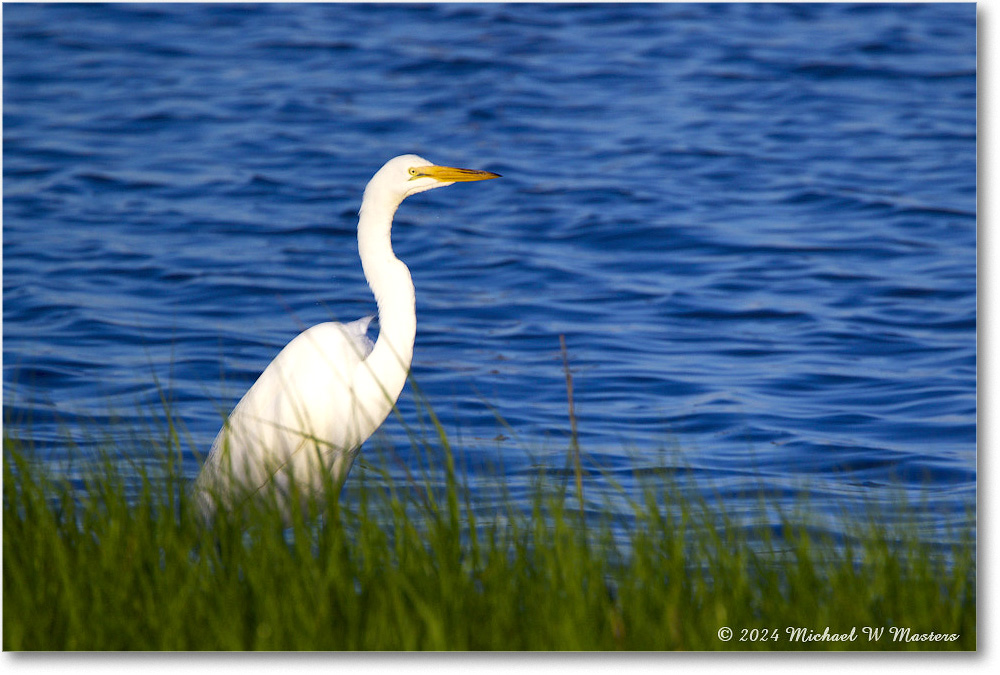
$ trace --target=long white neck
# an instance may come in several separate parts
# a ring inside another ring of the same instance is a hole
[[[390,412],[405,383],[411,363],[416,330],[415,291],[407,266],[394,255],[391,243],[391,230],[393,217],[400,201],[380,194],[371,194],[366,190],[360,212],[358,231],[358,247],[364,273],[377,302],[380,329],[378,338],[372,352],[359,367],[355,388],[358,400],[364,401],[368,414],[375,425],[380,424]]]

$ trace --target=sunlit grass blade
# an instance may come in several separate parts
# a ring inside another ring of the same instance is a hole
[[[732,518],[721,501],[671,468],[645,474],[640,491],[602,505],[591,488],[586,503],[561,489],[561,478],[540,470],[527,498],[515,503],[503,486],[489,494],[507,497],[495,509],[482,509],[439,419],[427,408],[429,436],[419,439],[421,470],[399,485],[387,468],[394,460],[371,448],[366,465],[353,473],[343,496],[331,479],[325,493],[305,500],[288,521],[280,495],[266,494],[238,515],[223,513],[207,525],[195,509],[181,464],[178,424],[160,424],[157,461],[127,462],[120,448],[63,473],[53,471],[11,433],[4,437],[3,528],[3,647],[7,650],[677,650],[976,649],[975,539],[972,531],[933,545],[914,524],[883,518],[878,512],[841,516],[836,540],[815,524],[807,498],[795,509],[760,498],[758,524]],[[793,639],[787,628],[802,628],[805,635],[858,632],[854,641]],[[610,480],[599,472],[580,473],[580,481]],[[859,633],[865,627],[886,629],[878,640]],[[889,629],[909,631],[921,639],[896,639]],[[734,631],[731,640],[719,639],[723,627]]]

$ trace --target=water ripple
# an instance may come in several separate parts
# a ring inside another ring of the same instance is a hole
[[[306,5],[9,5],[4,8],[4,406],[6,423],[56,458],[67,452],[67,431],[88,424],[123,440],[141,424],[136,408],[156,407],[163,384],[201,452],[208,446],[224,413],[284,343],[309,324],[370,314],[375,309],[357,259],[354,229],[363,184],[385,159],[404,152],[500,172],[505,180],[431,193],[407,201],[398,214],[393,241],[417,283],[419,324],[413,374],[474,467],[503,466],[516,497],[539,470],[563,472],[568,438],[567,403],[559,335],[566,335],[591,489],[614,492],[601,475],[632,489],[644,480],[684,473],[713,485],[735,511],[751,512],[761,491],[792,505],[803,488],[832,511],[859,502],[891,502],[901,488],[932,524],[960,523],[976,505],[976,93],[975,8],[971,5]],[[399,421],[390,419],[379,438],[407,460],[410,444]],[[419,408],[408,390],[400,401],[402,419],[417,425]]]

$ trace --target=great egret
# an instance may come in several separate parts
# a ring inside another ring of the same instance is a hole
[[[389,160],[372,178],[365,189],[359,215],[358,247],[364,275],[376,299],[380,330],[375,344],[365,335],[372,316],[346,324],[331,322],[319,324],[299,334],[282,349],[232,411],[217,436],[194,487],[202,513],[210,518],[218,507],[231,508],[265,490],[275,488],[286,509],[290,481],[294,481],[303,497],[316,493],[328,484],[341,485],[363,443],[389,415],[404,385],[411,364],[416,327],[415,292],[408,267],[394,255],[390,241],[393,215],[406,196],[460,182],[485,180],[500,177],[491,172],[436,166],[416,155],[405,155]]]

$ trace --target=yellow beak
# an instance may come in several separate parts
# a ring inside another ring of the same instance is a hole
[[[485,180],[501,177],[499,174],[483,171],[449,167],[441,166],[427,166],[423,167],[410,168],[411,180],[418,178],[427,177],[433,178],[441,182],[467,182]]]

